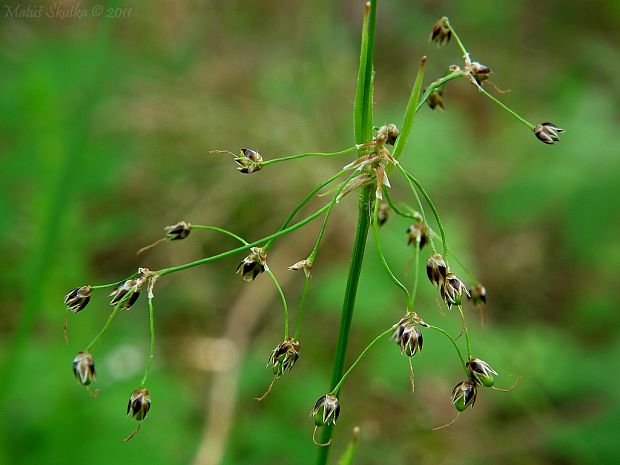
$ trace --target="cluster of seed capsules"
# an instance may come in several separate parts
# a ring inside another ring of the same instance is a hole
[[[139,297],[142,289],[151,276],[150,271],[145,268],[140,268],[137,277],[123,281],[116,286],[110,295],[112,297],[110,303],[114,308],[114,312],[122,310],[128,310],[135,304]],[[73,372],[78,382],[90,390],[90,386],[96,381],[96,372],[94,360],[89,348],[98,340],[98,336],[85,350],[78,352],[72,363]],[[137,429],[128,436],[124,441],[128,441],[138,432],[142,422],[146,417],[151,405],[151,399],[148,389],[141,385],[131,393],[127,407],[127,414],[139,422]],[[74,313],[80,312],[90,303],[93,286],[87,285],[73,290],[66,295],[64,302],[68,310]],[[99,391],[95,391],[92,396],[96,397]]]

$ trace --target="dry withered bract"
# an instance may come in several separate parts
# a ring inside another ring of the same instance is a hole
[[[318,399],[310,413],[310,417],[314,417],[315,425],[318,426],[323,426],[330,423],[335,425],[340,412],[340,406],[337,397],[330,393],[329,393]]]
[[[487,302],[486,293],[486,288],[482,284],[478,283],[469,289],[469,299],[475,307],[480,307],[485,306]]]
[[[468,67],[468,70],[479,86],[481,85],[481,83],[488,79],[492,73],[490,68],[477,62],[471,62]]]
[[[449,42],[451,38],[452,32],[449,26],[448,17],[442,17],[434,24],[430,36],[430,42],[436,42],[437,46],[441,46]]]
[[[83,385],[87,386],[96,380],[94,360],[89,352],[79,352],[73,360],[72,365],[73,372],[77,380]]]
[[[262,168],[263,157],[256,151],[252,149],[244,148],[240,148],[240,155],[235,157],[235,162],[239,165],[237,168],[241,173],[249,174],[261,170]]]
[[[173,225],[166,226],[164,229],[166,234],[165,235],[166,240],[172,241],[185,239],[190,234],[191,228],[190,222],[181,221]]]
[[[274,350],[270,356],[268,366],[271,366],[275,377],[278,378],[286,372],[291,370],[299,358],[300,345],[299,341],[295,341],[293,338],[289,338],[278,345]]]
[[[429,231],[427,226],[422,222],[417,222],[419,223],[412,224],[407,230],[408,241],[407,245],[416,244],[420,251],[428,243],[429,237]]]
[[[462,301],[462,294],[464,293],[470,298],[470,294],[466,287],[463,283],[454,273],[448,272],[444,279],[440,290],[441,296],[449,310],[454,305],[461,305]]]
[[[150,409],[151,403],[151,399],[148,390],[145,388],[141,388],[133,391],[130,397],[127,408],[127,414],[131,414],[134,419],[141,421],[145,418],[147,414]]]
[[[478,358],[474,358],[469,360],[466,364],[466,366],[470,374],[470,379],[475,383],[486,387],[490,387],[494,385],[494,376],[497,376],[498,374],[488,363]]]
[[[88,304],[90,300],[91,296],[91,286],[87,285],[72,290],[72,291],[65,296],[64,302],[69,310],[75,313],[79,312],[85,308]]]
[[[400,347],[402,353],[410,357],[421,351],[423,347],[423,337],[421,332],[416,325],[414,313],[407,313],[398,323],[392,335],[392,337]]]
[[[266,259],[266,253],[260,247],[252,247],[250,250],[251,253],[238,265],[236,272],[239,273],[244,281],[249,282],[253,281],[259,274],[264,272],[267,268]]]
[[[430,281],[433,285],[437,285],[442,284],[447,273],[447,266],[443,258],[440,254],[433,254],[428,259],[426,268],[428,277]]]
[[[455,386],[452,393],[452,403],[456,409],[460,412],[464,411],[468,407],[474,405],[476,400],[477,394],[477,389],[476,384],[472,381],[463,381]]]
[[[534,130],[536,137],[544,143],[547,144],[553,144],[561,139],[557,135],[565,130],[560,128],[554,124],[549,122],[545,122],[536,126]]]
[[[292,265],[287,268],[292,271],[296,271],[303,270],[306,277],[310,277],[311,276],[312,262],[311,262],[306,259],[299,261]]]

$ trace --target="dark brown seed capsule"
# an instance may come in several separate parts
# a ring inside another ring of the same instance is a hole
[[[560,128],[554,124],[549,122],[545,122],[536,126],[534,130],[536,137],[544,143],[549,144],[553,144],[560,140],[558,134],[564,131],[564,129]]]

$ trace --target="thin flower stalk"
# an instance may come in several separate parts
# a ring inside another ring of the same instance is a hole
[[[283,162],[309,157],[335,157],[344,155],[355,151],[358,147],[354,146],[337,152],[329,153],[312,152],[308,153],[299,154],[277,158],[264,161],[260,164],[263,168],[271,165]]]
[[[377,255],[385,270],[389,277],[398,288],[402,290],[406,297],[407,310],[413,310],[413,303],[411,295],[406,287],[394,274],[391,270],[384,255],[380,237],[378,219],[379,202],[375,200],[375,204],[373,216],[373,229],[376,249]]]
[[[145,388],[150,368],[155,355],[155,339],[154,318],[154,314],[153,297],[148,296],[149,320],[149,331],[150,337],[149,356],[146,365],[144,374],[140,384],[140,388]]]

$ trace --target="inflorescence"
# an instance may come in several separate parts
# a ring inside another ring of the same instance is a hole
[[[143,378],[129,398],[127,412],[139,425],[125,440],[131,439],[139,430],[151,408],[151,397],[146,385],[155,348],[154,317],[154,288],[156,281],[166,275],[235,255],[247,254],[235,269],[244,282],[252,282],[262,274],[268,274],[281,297],[284,316],[284,336],[269,356],[267,365],[271,370],[273,379],[266,393],[256,399],[261,400],[268,395],[277,379],[293,370],[300,358],[301,315],[315,260],[331,213],[345,195],[364,188],[373,189],[371,221],[377,254],[389,278],[404,294],[405,315],[370,342],[333,388],[317,400],[310,412],[315,424],[314,432],[325,425],[335,425],[340,413],[339,393],[345,379],[375,343],[389,335],[409,361],[412,390],[414,386],[412,358],[422,353],[424,332],[431,330],[444,335],[454,347],[466,378],[457,384],[449,397],[455,409],[460,412],[474,406],[480,389],[485,387],[508,391],[494,387],[498,373],[485,361],[474,355],[463,309],[464,295],[476,309],[484,307],[488,301],[485,286],[475,281],[469,287],[451,270],[445,232],[438,212],[429,195],[417,178],[399,162],[416,114],[426,102],[431,109],[444,108],[445,88],[450,81],[462,78],[470,82],[476,89],[531,130],[538,139],[546,144],[557,143],[562,129],[549,122],[532,125],[484,89],[491,74],[490,68],[472,60],[448,19],[444,16],[433,26],[430,39],[441,47],[454,38],[463,54],[463,66],[452,65],[444,76],[431,83],[422,91],[423,76],[426,56],[422,61],[405,117],[405,124],[401,132],[393,123],[376,127],[373,139],[334,153],[306,153],[267,160],[254,149],[242,148],[238,154],[226,151],[216,151],[231,154],[240,173],[253,174],[274,164],[309,157],[338,157],[357,152],[357,158],[320,184],[299,203],[276,233],[250,242],[227,230],[213,226],[201,226],[182,221],[164,228],[164,236],[149,248],[163,241],[176,241],[186,239],[191,231],[205,230],[227,235],[241,243],[236,248],[182,265],[154,271],[143,268],[119,282],[101,285],[83,285],[67,293],[64,302],[68,312],[79,313],[88,306],[93,292],[112,288],[110,304],[113,308],[104,326],[91,343],[77,353],[71,365],[77,382],[89,388],[96,380],[92,349],[107,330],[118,312],[134,309],[146,289],[150,326],[150,349]],[[267,252],[276,240],[320,217],[324,219],[315,243],[308,255],[289,267],[293,271],[303,270],[305,283],[298,308],[294,333],[289,335],[289,314],[285,295],[275,276],[267,265]],[[403,246],[412,248],[415,267],[413,284],[409,287],[395,275],[383,253],[379,228],[387,223],[392,212],[412,221],[403,238]],[[427,323],[420,317],[416,304],[420,255],[430,246],[426,269],[430,284],[436,288],[438,307],[441,300],[449,312],[456,308],[462,322],[461,334],[455,337],[440,327]],[[391,183],[387,175],[393,172],[399,174],[415,200],[415,208],[402,201],[396,202],[390,195]],[[330,191],[331,199],[310,215],[294,223],[297,213],[321,191],[341,179]],[[424,203],[431,210],[438,233],[434,230],[425,212]],[[466,351],[465,357],[457,339],[465,335]]]

